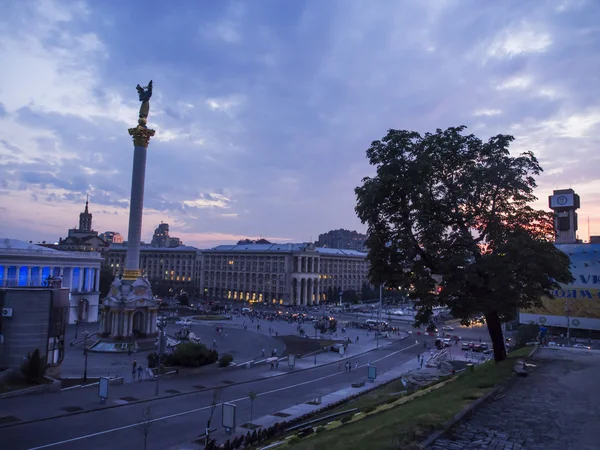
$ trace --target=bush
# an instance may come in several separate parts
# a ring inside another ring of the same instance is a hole
[[[372,405],[367,407],[366,407],[363,412],[366,414],[371,412],[375,410],[376,408],[376,406]]]
[[[300,439],[297,435],[295,435],[293,436],[287,440],[288,445],[292,445],[297,443],[301,440]]]
[[[342,423],[346,423],[350,421],[353,417],[352,415],[348,415],[344,416],[341,420]]]
[[[30,383],[34,383],[40,380],[43,376],[46,370],[47,366],[45,362],[41,358],[39,349],[35,349],[33,353],[29,353],[27,357],[21,366],[21,372],[25,379]]]
[[[214,350],[209,350],[205,345],[197,343],[190,343],[182,343],[176,347],[174,353],[167,355],[164,359],[165,365],[170,366],[197,367],[215,363],[218,359],[218,353]]]
[[[324,431],[325,431],[325,427],[321,425],[316,428],[316,433],[320,433]]]
[[[153,368],[157,367],[158,363],[158,353],[156,352],[152,352],[148,354],[147,357],[148,368]]]
[[[524,324],[519,326],[515,340],[516,348],[520,348],[526,346],[527,342],[537,341],[539,333],[540,333],[539,326],[535,324]]]
[[[219,360],[219,367],[225,367],[229,366],[233,359],[232,355],[228,354],[223,354]]]

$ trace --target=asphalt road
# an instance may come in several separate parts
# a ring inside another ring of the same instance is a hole
[[[204,431],[210,412],[213,393],[209,391],[159,400],[147,403],[134,404],[77,415],[2,428],[0,447],[13,450],[50,448],[64,450],[87,449],[91,450],[108,449],[128,449],[143,448],[144,430],[148,431],[148,450],[160,450],[195,440]],[[243,424],[249,420],[250,404],[247,395],[251,390],[259,395],[254,402],[254,418],[274,413],[299,403],[303,403],[337,390],[349,387],[352,382],[366,379],[367,371],[366,366],[369,361],[376,365],[380,374],[409,361],[422,351],[421,344],[417,345],[411,338],[356,358],[359,368],[348,373],[334,364],[270,379],[237,386],[224,386],[220,393],[219,402],[231,402],[237,404],[237,424]],[[218,407],[214,414],[213,425],[220,427],[221,411]]]

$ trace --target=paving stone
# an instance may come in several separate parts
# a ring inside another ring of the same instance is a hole
[[[432,449],[456,449],[545,450],[575,450],[594,448],[593,440],[590,436],[590,423],[600,423],[600,404],[597,394],[600,382],[591,375],[600,369],[600,357],[595,357],[595,361],[574,359],[569,355],[557,358],[543,351],[542,355],[534,361],[536,366],[527,378],[520,378],[497,400],[483,406],[466,422],[458,426],[452,433],[452,437],[444,436],[436,441]]]

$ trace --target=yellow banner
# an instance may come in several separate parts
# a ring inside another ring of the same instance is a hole
[[[555,299],[546,298],[542,300],[543,306],[539,308],[532,308],[520,310],[523,313],[559,316],[563,316],[567,315],[567,310],[570,310],[570,317],[576,317],[600,319],[600,290],[596,289],[574,288],[558,289],[553,292]]]

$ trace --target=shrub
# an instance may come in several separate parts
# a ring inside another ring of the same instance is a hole
[[[376,406],[372,405],[367,407],[366,407],[363,412],[366,414],[371,412],[375,410],[376,408]]]
[[[188,367],[198,367],[214,363],[218,360],[218,353],[214,350],[209,350],[205,345],[197,343],[193,343],[184,343],[177,346],[174,353],[167,355],[164,361],[166,365],[170,365]]]
[[[21,372],[25,379],[30,383],[34,383],[40,380],[43,376],[45,372],[47,367],[45,361],[42,360],[39,349],[35,349],[33,352],[28,354],[27,357],[21,366]]]
[[[296,435],[293,436],[287,440],[288,445],[292,445],[298,442],[301,439]]]
[[[219,367],[225,367],[229,366],[233,359],[232,355],[228,354],[223,354],[219,360]]]
[[[152,352],[147,355],[148,368],[153,368],[157,367],[158,363],[158,353],[156,352]]]
[[[351,420],[353,416],[351,415],[347,415],[345,416],[341,419],[342,424],[343,423],[346,423],[350,421]]]
[[[325,427],[321,425],[316,428],[316,433],[320,433],[324,431],[325,431]]]

